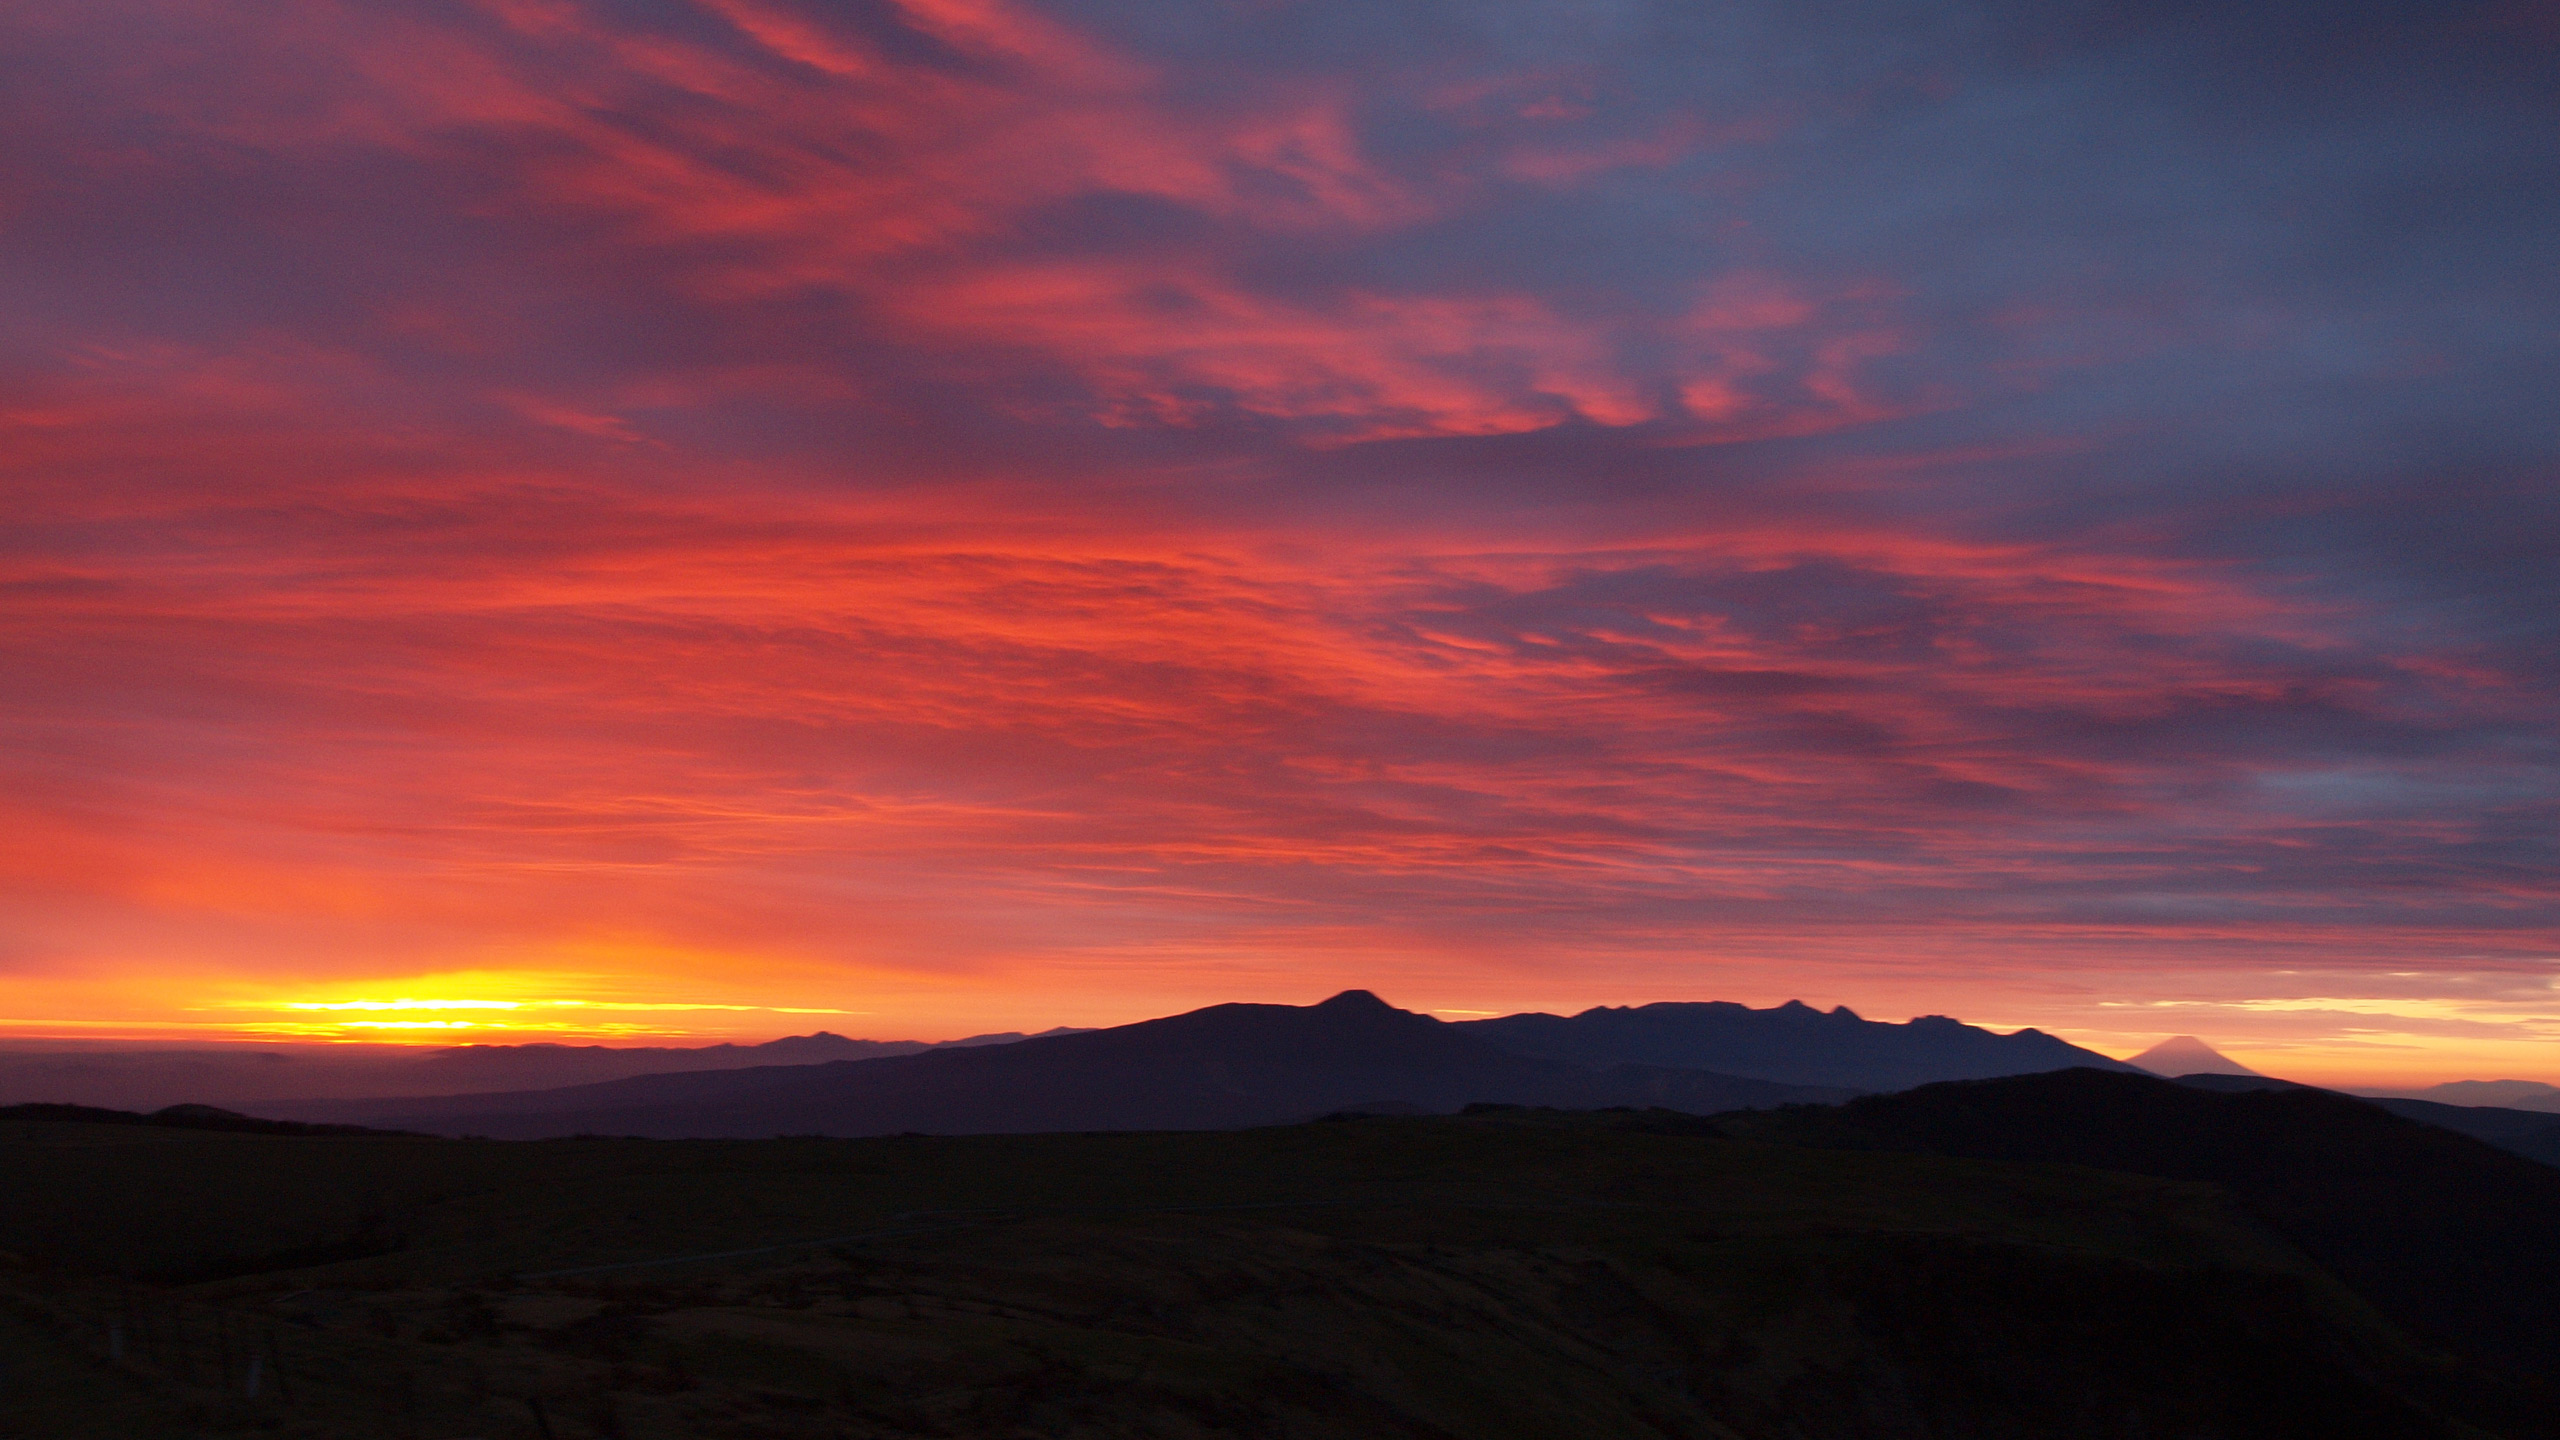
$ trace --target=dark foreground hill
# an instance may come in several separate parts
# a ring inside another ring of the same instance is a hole
[[[2464,1106],[2393,1097],[2380,1097],[2366,1101],[2395,1115],[2462,1133],[2550,1166],[2560,1167],[2560,1117],[2544,1112],[2484,1106]]]
[[[2365,1103],[2406,1118],[2461,1133],[2545,1164],[2560,1167],[2560,1117],[2546,1112],[2479,1105],[2459,1105],[2395,1096],[2356,1096]],[[2230,1093],[2253,1090],[2313,1088],[2267,1077],[2199,1074],[2179,1077],[2180,1084]]]
[[[1994,1077],[2080,1067],[2132,1071],[2136,1068],[2031,1029],[2005,1035],[1935,1015],[1900,1024],[1868,1021],[1843,1006],[1824,1012],[1794,1001],[1761,1011],[1730,1003],[1673,1003],[1597,1008],[1569,1017],[1535,1013],[1460,1023],[1456,1028],[1520,1054],[1586,1065],[1635,1063],[1684,1068],[1859,1091],[1892,1091],[1940,1081]]]
[[[820,1440],[1281,1437],[1291,1440],[2293,1440],[2549,1440],[2531,1395],[2414,1345],[2336,1280],[2208,1186],[2064,1167],[1751,1143],[1679,1115],[1500,1113],[1211,1132],[845,1140],[492,1142],[285,1136],[41,1122],[0,1123],[0,1175],[44,1182],[0,1184],[0,1354],[0,1434],[157,1440],[239,1433],[333,1440]]]
[[[1928,1086],[1900,1094],[1725,1122],[1737,1132],[1814,1144],[1867,1145],[1994,1160],[2056,1162],[2218,1185],[2254,1215],[2419,1336],[2527,1373],[2560,1373],[2560,1171],[2358,1099],[2305,1087],[2211,1089],[2140,1076],[2076,1070],[2045,1075]]]
[[[551,1091],[261,1107],[283,1118],[346,1122],[441,1133],[524,1139],[585,1133],[662,1137],[752,1137],[802,1133],[841,1135],[1227,1128],[1301,1120],[1348,1107],[1444,1113],[1478,1101],[1567,1107],[1660,1106],[1696,1113],[1845,1098],[1844,1092],[1641,1064],[1593,1067],[1517,1055],[1433,1018],[1396,1009],[1363,990],[1313,1006],[1227,1005],[1105,1030],[864,1061],[652,1076]]]

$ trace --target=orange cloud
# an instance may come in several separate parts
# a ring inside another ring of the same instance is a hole
[[[1650,57],[1485,35],[1468,47],[1368,47],[1347,11],[1320,61],[1188,50],[1132,19],[1013,3],[497,0],[384,9],[108,0],[7,16],[28,56],[0,180],[19,321],[0,360],[0,1028],[248,1024],[233,1006],[430,997],[620,1001],[578,1034],[736,1033],[839,1007],[913,1034],[1123,1020],[1192,1003],[1365,984],[1451,1010],[1690,997],[2001,1009],[2008,1018],[2136,1038],[2108,1001],[2246,971],[2179,994],[2267,1044],[2483,1046],[2436,1015],[2266,1003],[2372,998],[2342,978],[2416,965],[2512,988],[2467,1023],[2530,1027],[2553,949],[2545,681],[2515,613],[2426,587],[2532,553],[2528,486],[2405,521],[2451,470],[2347,500],[2363,455],[2271,481],[2252,377],[2275,359],[2177,350],[2216,271],[2116,252],[2130,300],[2069,240],[2016,254],[1930,206],[2042,189],[1947,162],[1944,194],[1887,196],[1870,139],[1907,77],[1775,97],[1730,78],[1630,83]],[[2409,556],[2511,524],[2522,538],[2411,578]],[[1904,223],[1961,234],[1925,256],[1858,239]],[[2354,415],[2308,407],[2284,434],[2349,434]],[[2352,519],[2390,542],[2315,554]],[[2002,136],[1975,134],[1957,159],[1992,167]]]

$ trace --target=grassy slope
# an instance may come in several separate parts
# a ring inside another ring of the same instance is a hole
[[[134,1437],[258,1425],[327,1436],[849,1435],[1698,1436],[2452,1436],[2467,1392],[2313,1266],[2200,1186],[2052,1167],[1770,1146],[1647,1129],[1641,1117],[1499,1117],[1351,1122],[1236,1132],[802,1141],[511,1143],[275,1137],[56,1124],[0,1127],[0,1241],[31,1262],[13,1278],[21,1313],[92,1349],[110,1321],[162,1378],[120,1379]],[[849,1235],[883,1237],[714,1260],[525,1279],[524,1274]],[[282,1360],[291,1397],[220,1398],[253,1350]],[[38,1370],[95,1386],[96,1366]]]
[[[2560,1172],[2449,1130],[2394,1115],[2367,1102],[2304,1087],[2222,1093],[2145,1077],[2079,1070],[2043,1075],[1934,1085],[1831,1107],[1766,1112],[1722,1121],[1729,1133],[1818,1144],[1855,1141],[1978,1159],[2062,1163],[2220,1185],[2243,1207],[2411,1329],[2477,1359],[2504,1365],[2528,1384],[2560,1370]],[[2560,1412],[2560,1389],[2542,1402]]]

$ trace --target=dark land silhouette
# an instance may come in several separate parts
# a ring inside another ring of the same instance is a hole
[[[754,1044],[722,1043],[690,1047],[576,1045],[544,1042],[426,1047],[378,1045],[200,1045],[188,1049],[55,1041],[0,1048],[0,1103],[80,1103],[109,1108],[156,1110],[174,1103],[255,1104],[284,1100],[413,1096],[559,1087],[658,1073],[830,1062],[1013,1042],[1029,1036],[1010,1031],[941,1042],[855,1039],[821,1031]],[[1075,1033],[1064,1027],[1043,1034]]]
[[[46,1183],[0,1186],[0,1337],[13,1363],[0,1432],[135,1440],[257,1433],[331,1440],[1041,1436],[1792,1440],[2084,1436],[2202,1440],[2549,1440],[2553,1410],[2530,1365],[2551,1325],[2535,1278],[2554,1215],[2538,1167],[2334,1096],[2212,1094],[2131,1075],[2069,1072],[1717,1119],[1646,1110],[1344,1119],[1246,1130],[853,1139],[468,1141],[0,1119],[0,1167]],[[2472,1315],[2473,1263],[2499,1250],[2520,1264],[2524,1291]],[[2438,1296],[2403,1289],[2426,1266]]]
[[[2460,1106],[2487,1106],[2560,1114],[2560,1086],[2534,1081],[2503,1079],[2453,1081],[2413,1090],[2356,1089],[2351,1092],[2377,1098],[2406,1098]]]
[[[146,1113],[72,1104],[28,1103],[0,1107],[0,1121],[71,1123],[93,1125],[121,1125],[273,1135],[363,1135],[380,1136],[410,1133],[359,1126],[257,1118],[212,1106],[181,1104]]]
[[[268,1103],[255,1108],[283,1117],[514,1139],[593,1132],[676,1138],[819,1132],[837,1135],[1220,1127],[1288,1122],[1344,1108],[1445,1114],[1473,1101],[1566,1107],[1657,1106],[1697,1113],[1834,1100],[1936,1080],[2045,1071],[2077,1065],[2131,1068],[2032,1030],[2004,1036],[1938,1016],[1892,1025],[1793,1004],[1762,1010],[1723,1004],[1678,1004],[1453,1023],[1398,1009],[1356,990],[1314,1006],[1228,1005],[1111,1029],[847,1062],[642,1076],[585,1086],[413,1099]]]
[[[2395,1096],[2348,1096],[2343,1092],[2323,1092],[2353,1098],[2397,1116],[2464,1134],[2539,1162],[2560,1167],[2560,1117],[2548,1112],[2479,1105],[2461,1105]],[[2226,1093],[2317,1088],[2268,1077],[2220,1074],[2200,1074],[2177,1077],[2180,1084]]]
[[[2164,1040],[2131,1057],[2126,1064],[2165,1077],[2205,1074],[2258,1077],[2261,1073],[2222,1054],[2194,1035],[2180,1035]]]
[[[2151,1076],[2031,1032],[2004,1037],[1939,1019],[1892,1026],[1805,1007],[1661,1006],[1450,1025],[1353,990],[1316,1006],[1225,1005],[1126,1027],[813,1063],[686,1070],[524,1092],[310,1102],[273,1115],[188,1103],[146,1113],[50,1103],[0,1107],[0,1435],[431,1440],[1262,1435],[1347,1440],[1669,1437],[1738,1440],[2088,1436],[2188,1440],[2560,1440],[2560,1175],[2549,1113],[2401,1098],[2361,1099],[2256,1075]],[[1796,1074],[1886,1079],[1962,1067],[2013,1071],[1878,1094],[1656,1062],[1711,1057],[1771,1069],[1794,1042]]]
[[[1639,1063],[1697,1069],[1855,1091],[1890,1091],[1940,1081],[2001,1076],[2087,1066],[2105,1069],[2132,1069],[2124,1063],[2031,1029],[2004,1035],[1936,1015],[1898,1024],[1865,1020],[1844,1006],[1825,1012],[1794,1001],[1768,1010],[1710,1001],[1596,1008],[1568,1017],[1534,1013],[1463,1022],[1456,1027],[1513,1052],[1581,1064]]]
[[[1795,1109],[1726,1121],[1729,1132],[1794,1143],[1890,1148],[1988,1160],[2050,1162],[2212,1184],[2413,1333],[2529,1375],[2560,1372],[2560,1170],[2360,1099],[2303,1086],[2251,1084],[2209,1087],[2091,1069],[2043,1075],[1934,1085],[1830,1107]]]
[[[514,1139],[589,1133],[675,1138],[768,1136],[779,1133],[1009,1133],[1070,1130],[1208,1129],[1291,1122],[1345,1109],[1446,1113],[1476,1101],[1565,1107],[1658,1106],[1695,1113],[1846,1098],[1850,1091],[1643,1064],[1582,1065],[1516,1054],[1453,1024],[1394,1008],[1366,991],[1350,991],[1314,1006],[1224,1005],[1132,1025],[990,1046],[836,1063],[649,1076],[560,1090],[370,1102],[324,1102],[270,1109],[281,1117]]]

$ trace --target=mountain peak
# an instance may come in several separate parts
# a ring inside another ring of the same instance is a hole
[[[1310,1008],[1339,1012],[1389,1012],[1397,1009],[1367,989],[1348,989]]]
[[[1572,1019],[1531,1014],[1452,1023],[1450,1027],[1526,1055],[1595,1067],[1633,1063],[1757,1078],[1779,1083],[1890,1091],[1943,1080],[1976,1079],[2076,1067],[2133,1070],[2122,1062],[2035,1032],[2004,1036],[1941,1016],[1924,1016],[1902,1024],[1865,1020],[1845,1005],[1819,1011],[1799,998],[1762,1010],[1725,1002],[1662,1002],[1635,1008],[1591,1009]]]
[[[2195,1036],[2182,1035],[2165,1040],[2131,1058],[2130,1063],[2156,1074],[2173,1078],[2193,1074],[2218,1074],[2266,1078],[2262,1074],[2223,1055]]]

